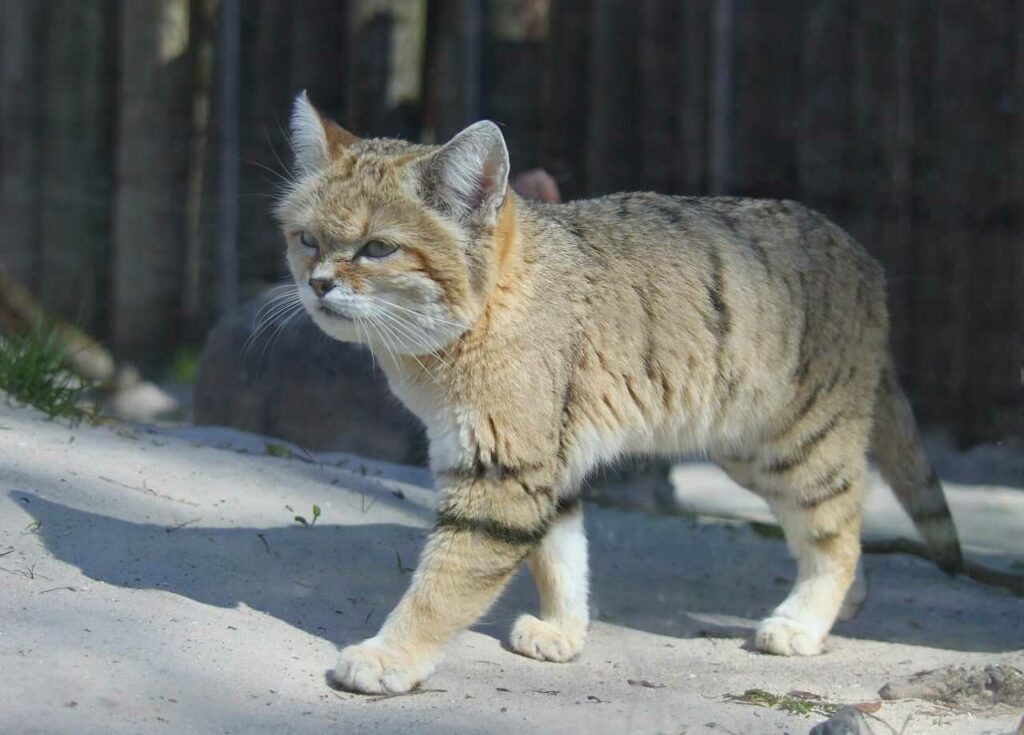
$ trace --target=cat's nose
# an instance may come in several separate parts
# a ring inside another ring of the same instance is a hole
[[[318,297],[322,297],[334,287],[333,279],[313,277],[309,279],[309,284]]]

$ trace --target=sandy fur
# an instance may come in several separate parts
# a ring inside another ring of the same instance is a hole
[[[779,517],[800,570],[793,591],[759,627],[754,644],[769,654],[818,654],[856,574],[867,450],[873,441],[902,446],[917,457],[914,472],[899,474],[902,493],[927,511],[937,548],[958,559],[955,532],[932,475],[890,364],[884,277],[878,265],[852,238],[820,215],[793,202],[623,194],[558,206],[521,201],[507,188],[508,156],[496,126],[479,122],[439,149],[332,134],[349,145],[303,140],[300,150],[331,151],[328,163],[302,176],[279,207],[292,270],[303,301],[323,329],[336,338],[368,343],[397,396],[426,424],[439,498],[438,518],[408,591],[373,639],[343,650],[334,674],[339,685],[362,692],[404,692],[429,676],[449,639],[482,615],[520,564],[528,560],[541,593],[542,611],[518,619],[511,636],[513,649],[537,659],[567,661],[583,649],[588,621],[586,543],[578,499],[579,482],[596,466],[629,452],[672,455],[699,450],[718,461],[737,481],[766,498]],[[401,246],[395,254],[379,261],[360,257],[360,247],[375,238]],[[321,298],[306,284],[312,274],[336,278],[337,289]],[[300,231],[313,232],[321,246],[314,253],[297,242]],[[303,109],[299,127],[307,137],[310,114]],[[885,427],[875,423],[876,405],[887,419]],[[901,457],[883,454],[892,470]]]

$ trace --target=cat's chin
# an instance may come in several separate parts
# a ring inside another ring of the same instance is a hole
[[[339,341],[362,343],[362,333],[355,321],[347,317],[317,307],[317,308],[307,310],[310,314],[314,323],[328,336]]]

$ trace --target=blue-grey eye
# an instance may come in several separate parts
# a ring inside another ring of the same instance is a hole
[[[384,258],[392,254],[398,250],[398,246],[396,245],[375,240],[366,243],[358,252],[356,257],[364,257],[376,259]]]
[[[312,234],[307,231],[301,231],[299,237],[300,244],[309,249],[318,250],[319,246],[317,239]]]

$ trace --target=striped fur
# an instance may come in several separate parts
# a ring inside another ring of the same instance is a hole
[[[515,651],[541,660],[568,661],[583,648],[588,620],[586,543],[578,500],[579,483],[596,465],[628,452],[661,453],[706,452],[738,481],[763,496],[777,513],[799,566],[795,589],[758,629],[754,644],[763,651],[789,655],[817,654],[856,575],[867,450],[873,443],[885,473],[943,564],[954,569],[959,560],[952,524],[890,367],[884,280],[880,268],[851,237],[816,213],[793,202],[623,194],[557,206],[522,201],[507,189],[507,150],[496,126],[478,123],[441,149],[387,140],[362,140],[331,126],[319,142],[308,124],[320,117],[302,111],[300,151],[329,151],[329,161],[316,170],[311,156],[278,210],[288,242],[288,258],[303,302],[322,329],[335,338],[369,344],[397,396],[426,424],[439,496],[437,521],[407,593],[373,639],[344,649],[333,677],[344,687],[364,692],[404,692],[429,675],[449,638],[482,615],[520,564],[528,561],[541,594],[541,615],[520,617],[510,638]],[[364,244],[375,239],[398,248],[380,260],[361,256]],[[311,276],[333,279],[334,288],[315,292],[307,283]]]

